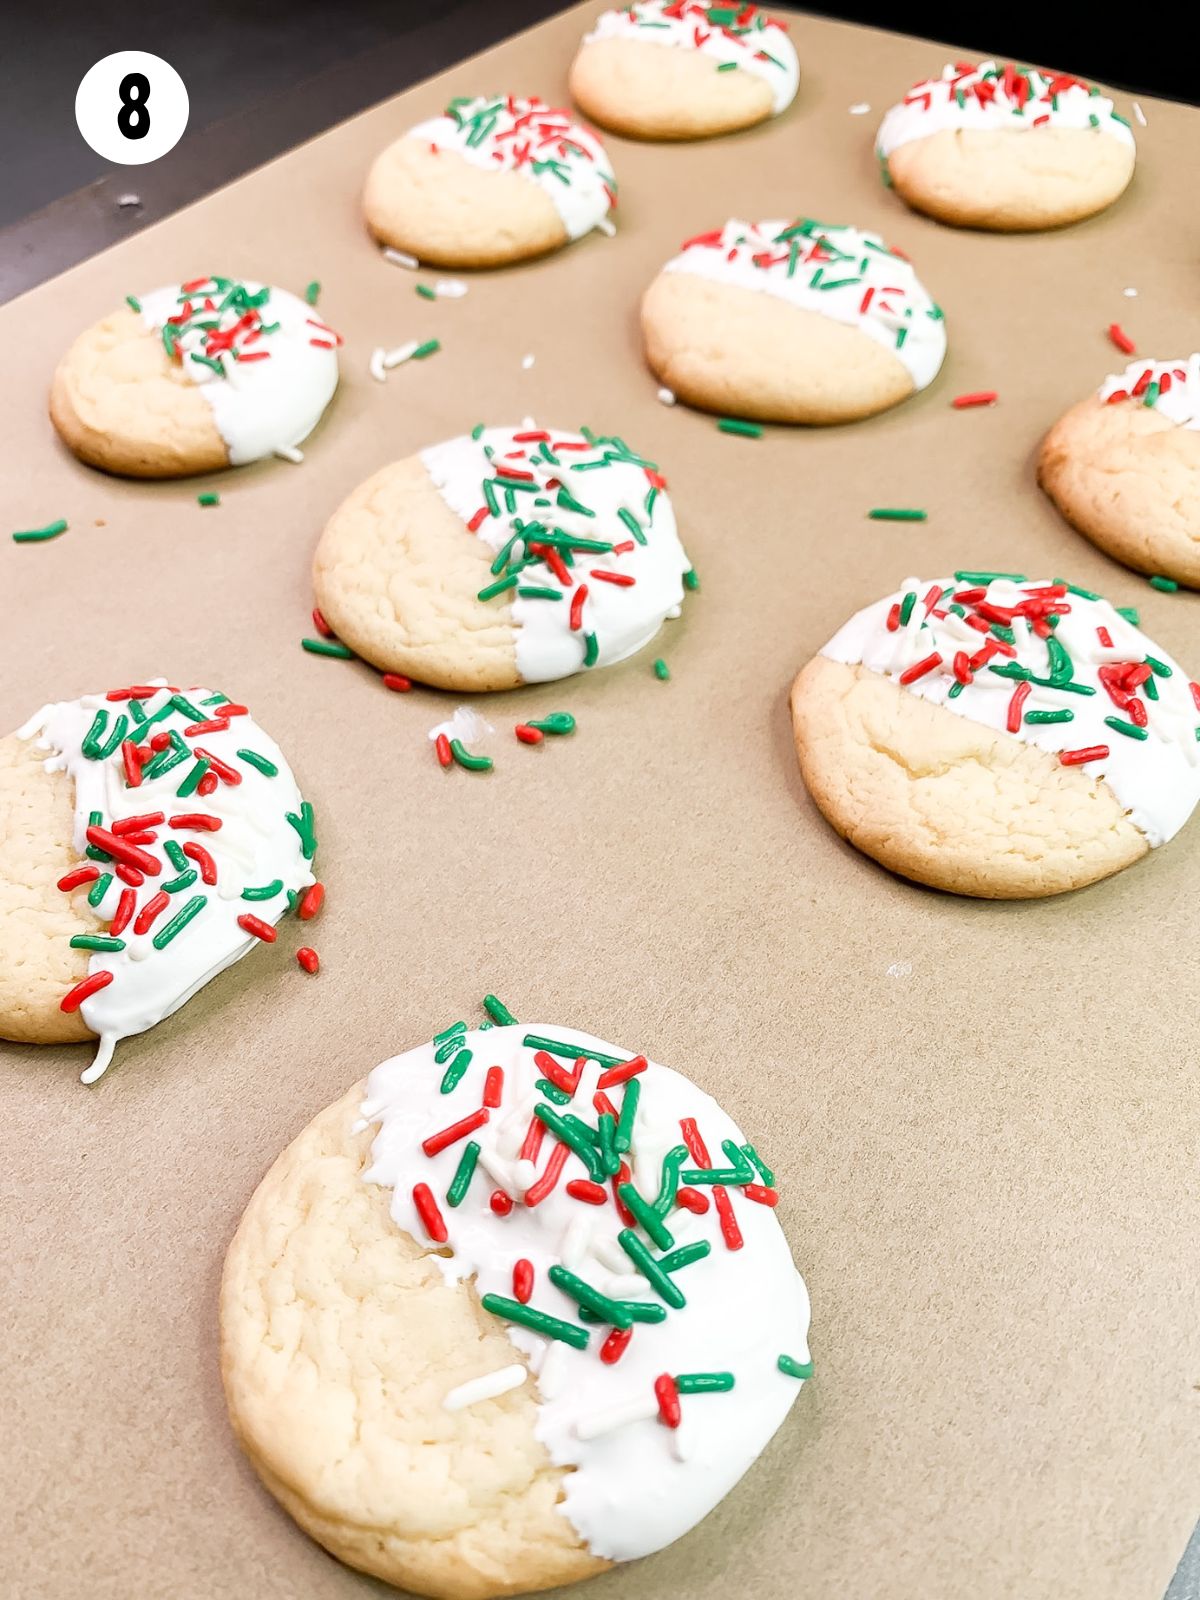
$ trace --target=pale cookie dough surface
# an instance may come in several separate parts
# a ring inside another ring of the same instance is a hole
[[[303,1528],[340,1559],[417,1594],[466,1600],[538,1590],[590,1576],[609,1564],[589,1555],[559,1509],[565,1475],[533,1434],[537,1408],[533,1382],[453,1414],[441,1404],[450,1386],[523,1359],[498,1319],[485,1313],[470,1286],[446,1282],[424,1246],[391,1222],[387,1189],[363,1182],[374,1132],[354,1131],[365,1089],[361,1084],[318,1117],[276,1161],[247,1208],[227,1257],[221,1292],[222,1373],[235,1432],[265,1484]]]
[[[1100,394],[1074,405],[1052,428],[1042,443],[1038,464],[1038,481],[1071,525],[1114,558],[1138,571],[1166,576],[1192,588],[1200,588],[1200,419],[1195,413],[1198,357],[1185,362],[1137,362],[1121,376],[1108,379]],[[1172,385],[1155,403],[1146,404],[1145,375]],[[1108,393],[1118,397],[1107,404]]]
[[[749,127],[785,109],[796,93],[800,73],[795,51],[782,23],[752,6],[727,8],[681,0],[647,0],[601,14],[583,41],[570,70],[570,93],[592,119],[631,138],[667,140],[703,138]]]
[[[55,1043],[84,1041],[93,1037],[79,1013],[62,1013],[60,999],[87,974],[88,952],[69,947],[72,936],[102,932],[102,923],[87,903],[88,884],[68,894],[58,889],[56,881],[79,863],[72,840],[74,805],[73,782],[64,772],[46,773],[43,753],[12,734],[0,740],[0,1037],[20,1042]]]
[[[821,813],[849,843],[897,874],[938,889],[985,898],[1026,898],[1050,895],[1085,886],[1139,860],[1150,848],[1108,790],[1077,770],[1064,769],[1054,757],[911,696],[877,672],[817,656],[797,676],[791,698],[795,745],[804,781]]]

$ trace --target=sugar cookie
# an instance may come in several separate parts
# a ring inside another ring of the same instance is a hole
[[[284,290],[213,275],[129,298],[128,308],[109,315],[77,338],[56,371],[50,398],[50,417],[67,446],[84,462],[117,474],[149,478],[187,476],[291,451],[314,430],[337,387],[339,336],[303,301]]]
[[[791,692],[794,732],[801,769],[818,808],[849,841],[895,872],[938,888],[990,898],[1032,898],[1081,887],[1126,867],[1179,831],[1200,799],[1200,688],[1123,613],[1098,597],[1059,580],[1032,582],[1020,576],[959,571],[952,580],[907,580],[897,593],[859,612],[800,673]]]
[[[540,100],[509,97],[453,99],[442,116],[418,124],[380,154],[368,174],[363,203],[367,224],[375,239],[429,264],[447,267],[491,267],[542,255],[603,225],[616,203],[616,180],[601,141],[574,121],[570,112],[550,107]]]
[[[884,116],[875,146],[885,179],[910,206],[949,224],[1004,231],[1038,230],[1075,222],[1107,207],[1124,191],[1134,171],[1135,149],[1132,129],[1099,90],[1068,74],[1055,75],[989,62],[945,66],[941,78],[919,82]]]
[[[642,0],[622,9],[603,12],[581,44],[570,72],[570,93],[592,120],[628,137],[657,140],[686,140],[721,134],[751,126],[783,111],[795,99],[800,69],[785,23],[750,5],[720,6],[681,0]]]
[[[901,253],[888,249],[877,235],[803,219],[795,223],[735,221],[687,241],[647,290],[640,310],[646,356],[653,373],[679,398],[702,408],[760,420],[796,423],[834,423],[859,419],[891,407],[934,380],[947,349],[943,315]]]
[[[1097,395],[1075,405],[1052,428],[1042,444],[1038,466],[1038,480],[1072,526],[1113,557],[1138,571],[1165,576],[1193,588],[1200,588],[1200,353],[1170,361],[1139,360],[1106,379]]]
[[[46,706],[0,745],[0,909],[4,909],[0,985],[0,1037],[41,1044],[99,1037],[97,1056],[82,1078],[91,1083],[105,1071],[118,1041],[154,1026],[260,941],[275,941],[275,924],[314,881],[311,864],[316,848],[312,816],[280,751],[240,705],[205,689],[175,690],[160,681]]]
[[[341,1101],[320,1115],[278,1159],[250,1202],[228,1254],[221,1293],[222,1365],[232,1425],[264,1483],[301,1525],[339,1558],[415,1593],[466,1600],[541,1590],[659,1550],[691,1529],[744,1475],[781,1424],[808,1374],[808,1298],[775,1215],[775,1176],[717,1103],[681,1075],[572,1029],[509,1026],[469,1033],[462,1022],[380,1067]]]
[[[543,430],[530,423],[518,429],[482,427],[384,468],[356,490],[327,523],[314,558],[314,582],[318,606],[338,637],[374,665],[444,689],[491,690],[550,680],[623,660],[651,641],[666,618],[678,615],[689,565],[676,533],[673,509],[657,467],[617,438]]]

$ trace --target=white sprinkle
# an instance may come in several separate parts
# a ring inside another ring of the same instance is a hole
[[[513,1181],[512,1168],[493,1150],[484,1145],[481,1149],[477,1160],[498,1186],[508,1192],[515,1188]]]
[[[469,744],[495,732],[494,727],[469,705],[460,705],[446,722],[440,723],[430,730],[428,737],[431,742],[435,742],[440,735],[445,734],[448,739],[459,739]]]
[[[575,1271],[583,1262],[587,1255],[592,1229],[592,1220],[583,1209],[567,1224],[560,1246],[560,1258],[563,1265],[569,1270]]]
[[[394,264],[411,270],[419,268],[419,260],[410,254],[391,247],[385,247],[382,253],[385,259]]]
[[[116,204],[119,209],[133,208],[140,208],[142,204],[141,197],[135,193],[126,193],[117,197]]]
[[[294,464],[301,464],[304,460],[304,455],[298,448],[290,446],[283,446],[276,449],[274,454],[278,457]]]
[[[598,220],[595,226],[595,230],[601,232],[608,237],[613,237],[616,233],[616,228],[613,222],[606,217]]]
[[[687,1460],[686,1442],[684,1438],[684,1426],[682,1423],[674,1429],[669,1429],[671,1447],[674,1458],[681,1463]]]
[[[634,1299],[646,1297],[650,1291],[650,1284],[638,1274],[615,1274],[606,1279],[604,1293],[611,1299]]]
[[[367,1129],[370,1125],[366,1118],[360,1117],[351,1126],[350,1131],[352,1135],[356,1135]]]
[[[870,112],[871,108],[870,103],[861,102],[852,105],[848,108],[851,115],[864,115]]]
[[[385,369],[389,370],[408,361],[419,346],[419,341],[411,340],[406,343],[384,353],[382,363]]]
[[[893,962],[887,969],[886,975],[895,978],[905,978],[911,975],[913,969],[910,961]]]
[[[538,1386],[542,1400],[550,1400],[556,1397],[560,1390],[564,1369],[566,1354],[566,1348],[561,1342],[552,1340],[548,1344],[538,1371]]]
[[[1137,101],[1133,101],[1132,104],[1133,113],[1140,126],[1147,126],[1147,120],[1141,107]]]
[[[384,366],[385,350],[381,347],[376,347],[371,354],[369,365],[370,375],[377,381],[381,383],[386,382],[386,372]]]
[[[531,1160],[523,1158],[516,1161],[512,1169],[511,1180],[512,1187],[522,1195],[533,1185],[537,1177],[537,1170],[535,1165]]]
[[[435,294],[439,297],[456,299],[464,297],[468,292],[468,286],[464,281],[457,279],[438,279],[433,286]]]
[[[1123,291],[1123,295],[1128,298],[1133,298],[1138,296],[1138,290],[1134,287],[1126,287]]]
[[[638,1421],[650,1420],[658,1416],[658,1405],[656,1399],[639,1397],[621,1404],[614,1405],[605,1411],[577,1420],[574,1427],[576,1437],[584,1441],[594,1439]]]
[[[527,1370],[523,1364],[515,1363],[466,1382],[449,1391],[444,1397],[442,1403],[444,1409],[452,1413],[484,1400],[495,1398],[520,1386],[526,1380]]]
[[[676,401],[676,394],[670,389],[664,386],[657,389],[657,398],[660,403],[669,406],[675,405]]]
[[[535,365],[535,356],[532,354],[526,354],[522,359],[521,365],[523,370],[529,370]]]

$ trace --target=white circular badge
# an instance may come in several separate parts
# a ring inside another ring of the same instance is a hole
[[[75,112],[78,128],[85,142],[107,161],[122,165],[141,165],[155,161],[176,146],[186,127],[189,113],[189,98],[182,78],[166,60],[148,52],[133,50],[112,53],[91,66],[81,81],[76,94]]]

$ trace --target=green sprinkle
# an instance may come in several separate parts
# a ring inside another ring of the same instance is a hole
[[[173,894],[191,886],[197,879],[197,869],[189,868],[178,876],[162,884],[163,893]]]
[[[674,1238],[664,1224],[655,1207],[645,1200],[632,1182],[626,1182],[618,1186],[618,1195],[626,1208],[660,1249],[668,1250],[674,1245]]]
[[[520,598],[554,601],[562,601],[564,591],[546,586],[526,585],[518,588],[517,592]]]
[[[716,70],[719,72],[725,72],[737,69],[738,62],[727,62],[719,63]]]
[[[898,620],[902,626],[907,625],[916,603],[917,597],[915,591],[909,591],[904,595],[900,607]]]
[[[647,543],[644,531],[636,518],[624,506],[618,509],[618,517],[628,529],[637,543],[643,545]]]
[[[634,1123],[641,1091],[640,1079],[635,1076],[627,1082],[614,1135],[614,1148],[619,1153],[627,1153],[631,1147]]]
[[[637,1270],[651,1285],[663,1300],[674,1309],[682,1309],[686,1304],[686,1298],[683,1293],[655,1259],[633,1230],[625,1228],[618,1235],[618,1242]]]
[[[316,853],[317,843],[314,828],[314,812],[310,802],[302,802],[300,814],[285,813],[286,819],[298,833],[301,842],[302,852],[307,860],[311,860]]]
[[[417,360],[422,360],[435,353],[441,349],[440,341],[436,339],[431,339],[421,344],[413,351],[410,359]]]
[[[764,432],[761,425],[737,418],[721,417],[717,421],[718,430],[723,433],[750,438],[760,438]]]
[[[467,1048],[461,1048],[455,1053],[443,1077],[440,1087],[441,1094],[448,1094],[457,1086],[473,1059],[473,1052]]]
[[[1116,607],[1116,613],[1122,617],[1133,626],[1136,627],[1140,625],[1140,614],[1137,608],[1133,607]]]
[[[599,653],[598,639],[594,632],[585,633],[585,651],[582,664],[586,667],[595,666]]]
[[[681,1270],[688,1265],[705,1258],[710,1254],[712,1247],[710,1241],[701,1239],[681,1247],[662,1257],[658,1263],[664,1271],[671,1273]]]
[[[472,440],[477,441],[482,435],[485,430],[485,426],[482,422],[474,426],[471,431],[471,435]]]
[[[172,839],[166,839],[163,845],[164,851],[178,873],[188,870],[189,862],[180,844]]]
[[[489,1293],[482,1296],[481,1305],[489,1312],[549,1337],[561,1341],[581,1350],[587,1347],[590,1335],[586,1329],[510,1299]]]
[[[1161,592],[1170,593],[1176,592],[1180,586],[1176,581],[1164,575],[1153,575],[1148,580],[1151,586]]]
[[[472,1140],[466,1144],[446,1195],[448,1206],[455,1207],[460,1205],[467,1192],[475,1170],[481,1148],[478,1142]]]
[[[682,1395],[729,1392],[735,1385],[734,1375],[730,1372],[680,1374],[675,1377],[676,1390]]]
[[[268,900],[273,898],[283,891],[284,885],[282,879],[277,879],[262,886],[248,887],[243,890],[241,896],[245,900],[258,902]]]
[[[1144,741],[1149,737],[1146,729],[1124,720],[1114,715],[1105,717],[1105,724],[1115,731],[1132,738]]]
[[[502,1026],[515,1025],[517,1020],[503,1003],[494,994],[488,993],[484,998],[482,1003],[484,1009],[494,1022]]]
[[[1026,724],[1035,725],[1044,725],[1064,723],[1073,720],[1074,713],[1066,709],[1053,711],[1032,711],[1025,714],[1024,720]]]
[[[569,735],[575,731],[577,725],[576,720],[572,714],[564,712],[552,712],[543,718],[530,721],[527,725],[550,735],[559,736]]]
[[[450,749],[456,763],[462,768],[473,771],[491,771],[494,764],[491,757],[473,754],[466,749],[461,740],[455,738],[450,741]]]
[[[965,570],[955,572],[955,581],[972,586],[989,584],[993,581],[1005,580],[1017,583],[1027,582],[1025,575],[1021,574],[983,571],[973,571]]]
[[[437,298],[435,289],[423,283],[419,283],[415,287],[418,295],[428,300],[433,300]]]
[[[131,294],[125,297],[126,303],[133,312],[140,314],[142,310],[141,301],[135,296]]]
[[[781,1354],[778,1358],[777,1365],[779,1370],[787,1375],[800,1380],[808,1379],[812,1376],[813,1366],[812,1361],[801,1362],[786,1354]]]
[[[1172,677],[1172,669],[1164,662],[1148,654],[1144,658],[1144,663],[1150,666],[1155,676],[1162,678]]]
[[[538,1091],[558,1105],[564,1105],[570,1103],[572,1097],[571,1093],[561,1089],[547,1079],[539,1078],[535,1083],[535,1087]]]
[[[240,749],[235,753],[246,763],[268,777],[275,777],[278,773],[278,767],[266,758],[253,750],[245,749]]]
[[[107,936],[93,935],[75,935],[69,941],[71,947],[90,951],[105,952],[119,951],[125,949],[125,941],[121,939]]]
[[[619,1173],[621,1162],[615,1143],[616,1119],[609,1113],[602,1113],[598,1119],[597,1130],[601,1162],[607,1176],[615,1176]]]
[[[654,1203],[654,1209],[661,1216],[667,1215],[675,1204],[679,1183],[679,1172],[689,1156],[686,1146],[681,1144],[670,1149],[663,1159],[661,1168],[660,1189]]]
[[[321,290],[321,285],[319,281],[314,280],[307,285],[304,294],[304,298],[306,302],[310,307],[316,307]]]
[[[951,699],[956,698],[964,691],[966,684],[960,681],[956,681],[949,690],[947,698]]]
[[[89,903],[93,908],[98,906],[102,900],[113,880],[113,875],[109,873],[104,873],[97,879],[88,893],[87,898]]]
[[[466,1034],[468,1024],[463,1020],[459,1020],[433,1036],[433,1043],[440,1045],[446,1042],[456,1035]]]
[[[748,1144],[741,1147],[742,1154],[756,1169],[764,1184],[770,1187],[774,1187],[776,1180],[776,1174],[761,1158],[754,1146]]]
[[[534,1115],[551,1129],[562,1142],[568,1144],[585,1164],[593,1181],[601,1183],[606,1175],[596,1150],[577,1119],[571,1120],[543,1103],[537,1103],[534,1108]]]
[[[632,1318],[623,1304],[614,1300],[600,1292],[563,1266],[556,1264],[549,1267],[548,1276],[552,1284],[579,1304],[598,1315],[604,1322],[615,1328],[624,1330],[632,1326]]]
[[[340,641],[306,637],[301,640],[304,651],[319,655],[344,659],[353,658],[354,653],[350,648]]]
[[[175,792],[178,798],[186,798],[193,794],[211,766],[210,760],[203,758],[198,758]]]
[[[695,569],[688,569],[683,575],[683,581],[685,588],[691,591],[698,591],[700,587],[700,582]]]
[[[917,522],[927,520],[928,513],[924,509],[904,508],[891,508],[883,507],[870,509],[867,516],[871,520],[877,520],[911,522]]]
[[[522,1040],[523,1047],[533,1050],[543,1050],[548,1053],[573,1062],[579,1058],[582,1053],[580,1047],[550,1038],[528,1033]],[[607,1055],[588,1050],[586,1054],[589,1060],[594,1060],[606,1068],[625,1064],[626,1059]]]
[[[197,495],[197,503],[202,507],[211,507],[220,505],[220,497],[218,493],[214,492],[207,492]]]
[[[18,531],[12,534],[13,541],[19,543],[32,543],[43,542],[58,537],[68,529],[68,522],[64,519],[59,519],[40,528]]]
[[[661,681],[668,681],[671,675],[669,667],[663,658],[657,658],[653,664],[653,669],[656,677]]]
[[[204,907],[208,903],[207,896],[197,895],[187,902],[183,907],[163,928],[152,940],[154,947],[160,950],[172,941]]]
[[[477,600],[482,601],[488,600],[507,590],[515,588],[520,580],[515,573],[488,585],[477,593]]]

